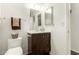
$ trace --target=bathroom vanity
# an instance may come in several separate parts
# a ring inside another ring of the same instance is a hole
[[[49,32],[28,32],[28,54],[31,55],[49,55],[49,54],[51,50],[51,33]]]

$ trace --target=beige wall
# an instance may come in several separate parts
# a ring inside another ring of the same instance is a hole
[[[28,19],[29,15],[30,14],[28,9],[25,9],[24,4],[19,3],[21,4],[14,3],[16,4],[10,4],[4,3],[6,4],[0,4],[1,7],[0,8],[1,11],[0,15],[1,13],[0,17],[3,18],[5,17],[5,19],[0,19],[2,20],[2,24],[1,22],[0,27],[2,31],[0,31],[1,32],[0,35],[2,35],[0,38],[0,43],[1,41],[0,46],[1,49],[0,50],[1,51],[0,54],[4,54],[6,52],[7,48],[7,40],[11,38],[11,34],[13,31],[11,29],[10,17],[18,17],[22,18],[21,30],[19,32],[19,36],[24,38],[25,37],[27,36],[25,35],[27,31],[29,28],[29,20],[28,22],[29,18]],[[26,51],[27,53],[27,46],[26,42],[27,44],[27,40],[24,45],[23,43],[23,47]],[[1,37],[2,37],[2,38],[1,39]],[[24,40],[23,39],[23,41],[24,41]]]

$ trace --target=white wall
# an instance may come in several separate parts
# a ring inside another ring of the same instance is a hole
[[[1,26],[0,27],[2,31],[0,31],[1,32],[0,35],[2,35],[0,38],[1,44],[0,42],[1,47],[0,45],[1,50],[0,51],[1,51],[0,54],[4,54],[6,52],[7,48],[7,39],[10,39],[11,38],[11,34],[13,31],[11,29],[11,24],[10,17],[17,17],[22,18],[21,22],[22,20],[21,26],[21,30],[19,32],[19,36],[23,37],[24,40],[23,42],[25,42],[25,44],[23,44],[24,52],[26,50],[27,53],[27,43],[26,45],[27,42],[24,38],[25,38],[27,33],[26,33],[29,28],[29,20],[28,22],[29,18],[29,14],[30,14],[28,9],[25,9],[24,3],[23,5],[22,3],[18,4],[17,3],[11,4],[6,3],[4,4],[0,4],[1,8],[0,6],[1,14],[0,12],[1,15],[0,16],[1,18],[5,18],[6,19],[1,19],[2,21],[1,25],[0,23]],[[1,37],[2,37],[2,38],[1,39]]]
[[[68,52],[67,45],[66,32],[66,4],[52,4],[53,6],[54,12],[53,16],[54,22],[54,26],[50,26],[52,27],[51,33],[52,32],[51,46],[51,54],[70,54],[66,52]],[[50,29],[50,28],[49,27],[49,29]]]
[[[74,51],[79,53],[79,4],[75,3],[77,4],[71,4],[72,13],[71,14],[71,49]]]
[[[70,54],[70,48],[69,39],[67,37],[68,33],[67,35],[67,29],[66,29],[68,25],[67,26],[67,22],[69,19],[68,14],[69,16],[69,9],[68,8],[70,7],[66,7],[66,4],[61,4],[63,3],[59,4],[61,3],[57,4],[51,4],[52,7],[53,5],[53,17],[54,25],[53,26],[45,26],[45,22],[45,21],[44,17],[42,20],[43,26],[44,26],[46,27],[44,28],[48,31],[51,31],[51,54],[55,54],[58,55],[61,54],[59,55],[65,54],[63,55],[67,54]],[[44,14],[43,12],[42,16]],[[66,8],[67,8],[67,9],[66,10]],[[66,13],[66,11],[67,11],[67,12]],[[67,14],[67,15],[66,16],[66,14]],[[67,18],[66,19],[66,17],[67,17]]]
[[[51,31],[51,54],[70,54],[69,50],[70,51],[69,47],[70,48],[70,46],[68,46],[69,45],[69,41],[68,38],[66,38],[67,37],[67,29],[66,28],[67,26],[66,26],[66,21],[68,21],[69,20],[69,18],[67,18],[67,20],[66,20],[66,14],[69,15],[69,10],[67,6],[67,11],[68,11],[68,13],[66,13],[66,4],[51,4],[50,6],[52,6],[53,7],[53,20],[54,20],[54,25],[53,26],[45,26],[45,19],[44,16],[45,14],[44,14],[44,11],[41,12],[42,15],[42,24],[45,27],[45,30],[47,30],[47,31]],[[68,17],[68,16],[67,17]]]
[[[45,26],[45,22],[44,18],[42,18],[43,27],[44,25],[46,30],[52,31],[50,32],[52,33],[51,36],[52,34],[51,38],[52,36],[51,41],[51,54],[69,54],[67,53],[68,51],[67,46],[66,31],[66,14],[65,16],[66,12],[65,9],[66,11],[66,4],[50,4],[53,6],[54,12],[53,19],[54,17],[54,25],[52,26]],[[0,49],[0,51],[4,51],[0,53],[1,54],[3,54],[7,49],[7,45],[6,47],[7,41],[4,41],[10,38],[11,37],[11,33],[12,31],[10,25],[10,17],[13,17],[11,16],[16,17],[22,17],[22,30],[20,31],[20,35],[18,36],[21,36],[25,38],[26,37],[25,33],[26,35],[25,31],[26,33],[29,29],[30,25],[29,21],[30,22],[29,14],[30,10],[29,9],[25,9],[24,4],[1,4],[1,16],[0,17],[3,17],[8,18],[4,20],[2,24],[1,22],[0,28],[2,28],[3,32],[2,30],[3,35],[3,37],[5,33],[5,38],[3,38],[1,41],[1,36],[0,39],[0,40],[2,43],[0,43],[0,47],[2,47],[2,49]],[[28,50],[27,45],[28,44],[27,40],[24,40],[23,42],[23,46],[25,53],[26,55]],[[24,19],[26,20],[23,20]],[[2,46],[3,45],[5,46]],[[3,42],[2,41],[3,40]]]

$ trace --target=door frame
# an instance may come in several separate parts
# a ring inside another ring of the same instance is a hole
[[[70,24],[70,20],[71,16],[70,18],[71,12],[71,4],[70,3],[66,3],[66,33],[67,45],[67,54],[69,54],[70,56],[71,52],[71,29]]]

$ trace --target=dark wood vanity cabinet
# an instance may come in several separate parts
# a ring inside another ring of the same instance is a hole
[[[31,55],[40,55],[49,54],[51,49],[51,42],[50,41],[51,37],[51,33],[49,32],[45,33],[28,33],[28,54]]]

